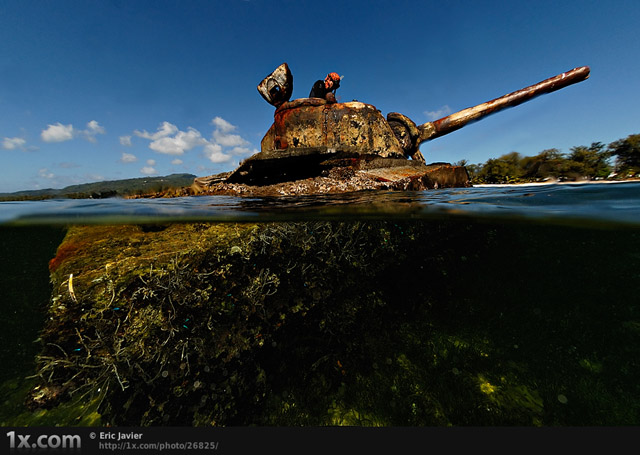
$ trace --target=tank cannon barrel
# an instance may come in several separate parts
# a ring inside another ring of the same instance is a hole
[[[440,119],[417,126],[419,134],[415,148],[421,143],[447,134],[489,115],[510,107],[513,107],[530,100],[537,96],[552,92],[587,79],[591,69],[587,66],[582,66],[542,81],[538,83],[487,102],[460,111]]]
[[[293,76],[287,64],[283,63],[273,72],[261,81],[257,88],[262,97],[276,108],[273,123],[261,141],[261,151],[246,160],[225,180],[230,183],[246,183],[263,184],[267,182],[305,179],[311,176],[330,174],[334,168],[366,169],[394,167],[396,174],[401,175],[406,172],[415,177],[418,169],[424,170],[427,164],[419,148],[421,143],[452,132],[486,116],[587,79],[590,73],[589,66],[579,67],[495,99],[460,111],[435,121],[418,125],[405,115],[397,112],[389,112],[385,119],[375,106],[355,101],[338,103],[315,97],[302,98],[289,101],[293,85]],[[458,178],[456,185],[466,182]],[[387,172],[384,178],[391,178],[391,173]]]

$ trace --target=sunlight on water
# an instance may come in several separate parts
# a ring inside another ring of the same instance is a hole
[[[401,426],[500,425],[638,425],[640,416],[637,380],[640,375],[640,307],[637,296],[640,283],[640,183],[495,186],[413,192],[370,192],[278,198],[246,198],[211,196],[165,199],[54,200],[0,203],[0,303],[4,321],[0,342],[0,425],[87,425],[138,426],[152,425]]]
[[[574,220],[631,224],[640,224],[640,183],[602,184],[480,186],[471,188],[434,190],[421,192],[364,192],[330,195],[298,196],[275,198],[246,198],[226,196],[205,196],[162,199],[74,199],[16,202],[0,202],[0,224],[84,224],[210,221],[273,221],[314,219],[318,220],[406,218],[417,219],[446,215],[470,215],[476,217],[498,217],[510,219],[536,218],[569,223]]]

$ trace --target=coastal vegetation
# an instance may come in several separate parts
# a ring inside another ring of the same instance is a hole
[[[558,148],[547,149],[534,156],[524,156],[514,151],[503,155],[498,158],[492,158],[481,164],[469,164],[464,160],[455,164],[464,165],[468,171],[473,184],[496,184],[553,181],[619,180],[635,178],[640,177],[640,134],[634,134],[606,145],[600,142],[595,142],[588,146],[581,145],[572,147],[568,153],[563,153]]]
[[[39,200],[58,198],[83,199],[99,199],[111,197],[120,197],[165,191],[191,185],[196,175],[182,173],[159,177],[146,177],[108,181],[103,181],[69,186],[59,189],[26,190],[12,193],[0,193],[0,201]]]

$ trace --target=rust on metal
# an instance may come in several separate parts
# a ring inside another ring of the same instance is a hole
[[[575,68],[527,87],[479,105],[465,109],[433,122],[428,122],[418,127],[421,131],[420,142],[436,138],[449,133],[465,126],[470,123],[506,108],[513,107],[530,100],[535,97],[561,89],[575,83],[585,80],[589,77],[590,70],[588,66]]]
[[[303,98],[284,103],[275,111],[273,124],[263,139],[261,145],[262,152],[268,153],[287,149],[311,151],[315,153],[333,153],[337,152],[370,153],[385,157],[401,157],[405,155],[391,127],[375,107],[361,102],[329,103],[325,99],[313,98]]]
[[[293,77],[287,63],[283,63],[275,70],[258,84],[257,88],[262,97],[270,104],[277,107],[288,101],[292,95],[293,87]]]
[[[580,67],[479,105],[465,109],[435,121],[417,125],[405,115],[395,112],[388,113],[386,120],[375,106],[359,102],[332,103],[320,98],[303,98],[289,101],[293,80],[287,64],[283,63],[257,86],[261,95],[276,108],[273,123],[261,142],[261,151],[245,160],[225,181],[232,183],[247,183],[253,185],[264,185],[317,177],[325,174],[344,177],[355,172],[373,178],[397,182],[405,179],[425,187],[440,185],[465,185],[469,178],[463,167],[447,165],[435,168],[428,165],[419,149],[421,143],[449,133],[491,114],[520,104],[543,94],[555,91],[588,78],[590,71],[589,67]]]
[[[387,121],[391,127],[403,150],[405,155],[413,158],[419,151],[418,147],[419,145],[418,139],[420,135],[420,131],[414,122],[406,116],[402,114],[394,112],[387,113]]]
[[[330,103],[320,98],[305,98],[288,101],[293,80],[287,64],[283,63],[260,83],[258,89],[266,100],[277,107],[274,116],[274,122],[262,141],[260,149],[271,157],[272,153],[285,150],[312,153],[339,153],[373,154],[385,157],[401,156],[424,162],[424,158],[419,150],[421,143],[447,134],[498,111],[521,104],[543,94],[555,91],[588,78],[591,70],[586,66],[576,68],[496,99],[460,111],[435,121],[417,125],[405,115],[395,112],[388,113],[386,121],[374,106],[360,102]]]

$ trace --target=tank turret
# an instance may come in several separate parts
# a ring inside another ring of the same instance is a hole
[[[579,67],[493,100],[468,108],[434,121],[418,125],[405,115],[395,112],[388,113],[386,119],[375,106],[356,101],[335,104],[321,98],[303,98],[290,101],[293,88],[293,76],[287,64],[283,64],[258,84],[258,90],[265,100],[276,107],[273,123],[261,142],[261,151],[245,160],[226,180],[231,183],[267,184],[316,176],[335,166],[349,166],[356,169],[376,167],[381,168],[408,167],[419,171],[427,164],[419,149],[421,144],[454,131],[489,115],[510,107],[516,106],[537,96],[555,91],[588,78],[590,73],[589,67]]]

